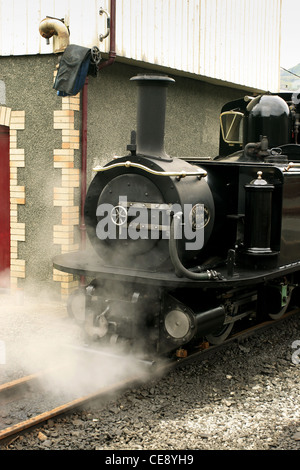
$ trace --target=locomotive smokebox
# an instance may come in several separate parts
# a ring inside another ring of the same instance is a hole
[[[152,75],[138,75],[130,79],[137,82],[138,88],[137,121],[137,130],[136,153],[148,157],[171,160],[171,159],[166,153],[164,147],[166,105],[167,89],[168,85],[176,81],[168,76]]]

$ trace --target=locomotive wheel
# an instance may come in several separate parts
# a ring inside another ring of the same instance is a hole
[[[292,293],[291,291],[287,299],[286,304],[278,313],[271,314],[271,313],[268,314],[271,319],[276,320],[280,319],[286,312],[289,306],[289,305],[291,298]]]
[[[286,299],[286,304],[277,312],[272,313],[268,313],[268,315],[271,319],[275,320],[279,320],[286,312],[289,306],[291,299],[293,291],[293,287],[288,287],[288,295]]]
[[[220,344],[226,340],[230,334],[232,330],[234,324],[233,322],[226,325],[223,325],[220,330],[215,332],[208,335],[206,335],[206,338],[209,343],[213,345],[217,345]]]

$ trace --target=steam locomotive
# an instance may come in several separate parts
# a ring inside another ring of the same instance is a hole
[[[95,168],[95,176],[88,189],[85,202],[85,222],[89,243],[88,250],[56,256],[54,266],[59,270],[85,277],[88,282],[71,294],[68,304],[69,313],[82,327],[87,339],[103,345],[115,345],[143,355],[180,356],[204,343],[217,344],[224,341],[243,322],[260,322],[267,318],[278,319],[283,315],[291,302],[297,304],[300,264],[300,152],[299,137],[300,95],[289,93],[260,95],[229,102],[222,108],[220,116],[220,152],[216,158],[173,158],[165,152],[164,141],[167,89],[175,81],[167,75],[137,75],[131,79],[138,86],[137,131],[133,132],[126,156],[116,157],[104,166]]]

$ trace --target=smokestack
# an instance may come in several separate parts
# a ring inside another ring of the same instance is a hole
[[[162,159],[166,159],[170,160],[164,149],[165,119],[166,106],[167,88],[170,83],[174,83],[176,81],[168,76],[158,75],[139,75],[131,78],[132,81],[136,81],[138,86],[137,124],[137,130],[136,153],[144,156]]]

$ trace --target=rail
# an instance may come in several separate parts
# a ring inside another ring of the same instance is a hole
[[[124,380],[121,380],[111,385],[99,389],[94,392],[70,401],[59,406],[55,407],[48,411],[38,414],[30,418],[0,430],[0,441],[3,441],[11,437],[21,433],[50,419],[66,413],[95,399],[113,394],[131,385],[142,378],[138,376],[131,376]],[[37,374],[24,377],[15,381],[6,383],[0,386],[0,405],[3,401],[5,402],[7,392],[12,393],[17,390],[18,392],[23,394],[23,399],[26,399],[26,386],[39,379],[40,375]]]
[[[9,445],[10,440],[14,440],[14,437],[50,419],[66,413],[82,406],[96,399],[107,397],[120,392],[139,383],[145,383],[145,373],[131,375],[110,385],[98,389],[94,392],[70,401],[62,405],[55,407],[50,410],[0,430],[0,443],[6,443]],[[148,369],[149,378],[153,379],[155,376],[159,376],[173,369],[187,364],[196,360],[204,359],[207,354],[225,348],[234,341],[239,341],[269,328],[294,315],[299,314],[300,310],[298,308],[290,311],[277,320],[269,320],[241,331],[233,335],[219,345],[211,345],[203,343],[199,349],[189,355],[179,354],[176,360],[171,360],[163,362],[154,367],[150,374]],[[11,394],[15,390],[21,390],[41,377],[46,371],[39,374],[30,375],[17,380],[0,385],[0,405],[7,393]]]

